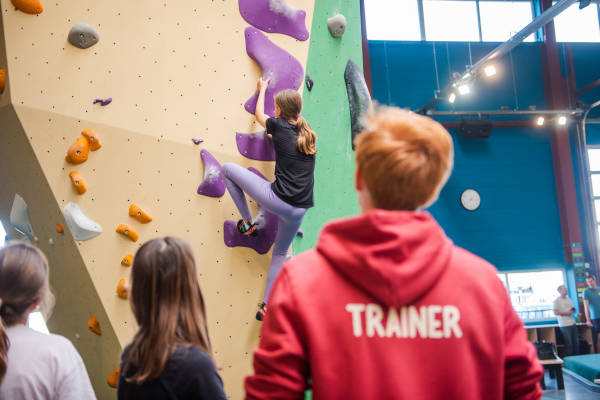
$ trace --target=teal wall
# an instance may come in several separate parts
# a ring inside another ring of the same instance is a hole
[[[349,107],[344,79],[344,71],[349,58],[362,67],[362,42],[359,1],[335,0],[317,0],[315,4],[306,73],[315,81],[311,92],[305,88],[303,94],[304,107],[302,113],[318,135],[314,194],[315,206],[306,215],[302,225],[304,237],[295,241],[293,250],[297,253],[313,247],[323,225],[328,221],[357,213],[358,207],[353,185],[354,179],[354,154],[351,148]],[[341,38],[332,38],[327,27],[327,19],[338,13],[343,14],[347,20],[347,30]]]

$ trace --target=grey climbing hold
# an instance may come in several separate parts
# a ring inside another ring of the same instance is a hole
[[[308,74],[306,75],[305,76],[305,80],[306,86],[309,92],[310,91],[311,91],[314,85],[314,83],[313,81]]]
[[[349,102],[351,122],[351,133],[352,147],[354,151],[354,138],[364,129],[363,120],[372,102],[368,88],[362,71],[351,59],[347,63],[344,75]]]
[[[330,32],[332,36],[337,38],[341,37],[344,33],[346,28],[346,18],[341,13],[327,19],[327,24]]]
[[[76,23],[71,29],[68,35],[68,41],[74,46],[82,49],[86,49],[96,44],[99,40],[99,36],[97,32],[89,25],[85,23]]]
[[[10,222],[17,231],[25,235],[28,239],[32,240],[36,239],[30,221],[27,204],[23,198],[19,194],[15,194],[9,218]]]
[[[76,241],[83,241],[91,239],[99,235],[102,231],[101,226],[84,214],[77,204],[70,202],[64,207],[63,212],[67,225]]]

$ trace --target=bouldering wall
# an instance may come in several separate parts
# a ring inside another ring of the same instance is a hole
[[[319,24],[313,24],[314,0],[271,1],[296,24],[303,16],[288,5],[305,11],[305,29],[286,27],[286,19],[262,18],[251,13],[242,18],[240,5],[264,3],[257,1],[217,0],[202,2],[189,0],[144,2],[69,0],[43,2],[42,14],[27,14],[14,8],[9,0],[1,0],[0,67],[7,70],[6,90],[0,97],[0,217],[6,226],[15,193],[25,198],[38,244],[48,255],[51,266],[51,282],[57,299],[54,315],[48,322],[50,330],[70,338],[82,355],[99,399],[115,398],[115,391],[107,385],[107,378],[118,364],[121,348],[130,341],[137,328],[127,301],[117,296],[118,281],[129,278],[130,268],[120,262],[146,241],[157,236],[174,235],[190,242],[196,252],[200,281],[207,305],[209,327],[217,363],[230,399],[243,398],[242,378],[251,371],[252,350],[258,342],[260,323],[255,320],[256,305],[262,297],[270,257],[244,247],[228,248],[224,241],[224,221],[239,218],[230,196],[212,197],[196,193],[202,182],[215,177],[210,171],[205,172],[201,151],[211,154],[219,163],[235,162],[272,179],[274,163],[243,157],[237,142],[252,139],[239,134],[262,131],[244,106],[254,93],[261,68],[246,52],[247,31],[256,32],[291,55],[305,71],[311,39],[305,40],[311,25],[328,34],[326,13],[322,9]],[[76,204],[85,215],[102,228],[102,233],[87,240],[76,242],[61,211],[70,203]],[[103,145],[94,152],[92,145],[85,163],[73,164],[64,159],[68,150],[88,128],[93,130]],[[336,77],[314,70],[315,92],[323,95],[328,79],[340,80],[342,89],[345,59]],[[128,213],[133,202],[153,218],[144,224]],[[140,235],[136,242],[114,231],[123,223]],[[333,131],[321,122],[315,127],[324,140]],[[327,111],[348,105],[344,93]],[[361,31],[358,27],[348,27],[341,42]],[[322,53],[322,57],[345,57],[340,44],[333,54]],[[98,317],[101,336],[87,329],[98,327],[92,317]],[[246,145],[245,150],[256,151],[269,160],[262,149]],[[306,104],[315,116],[319,104]],[[64,226],[64,234],[56,231],[57,222]],[[344,131],[343,140],[348,141],[349,133]],[[305,115],[313,125],[311,113]]]
[[[354,185],[354,155],[351,142],[351,124],[349,104],[344,75],[348,61],[352,59],[357,65],[362,66],[362,40],[359,1],[328,0],[316,2],[311,33],[307,67],[307,73],[315,84],[310,91],[305,87],[303,94],[304,109],[302,113],[318,135],[314,193],[315,207],[306,214],[302,226],[304,237],[295,239],[293,250],[297,253],[313,247],[323,225],[330,220],[358,214],[358,207]],[[339,38],[332,37],[327,25],[327,20],[337,14],[343,15],[347,21],[345,33]]]

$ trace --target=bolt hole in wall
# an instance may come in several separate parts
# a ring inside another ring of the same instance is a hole
[[[558,208],[555,204],[534,218],[535,199],[524,200],[510,209],[498,203],[499,198],[514,193],[525,194],[525,190],[497,178],[496,174],[507,174],[507,163],[521,164],[535,152],[539,158],[535,163],[546,166],[552,171],[549,143],[541,129],[503,130],[496,129],[491,138],[476,143],[456,137],[457,156],[454,174],[437,203],[430,210],[457,244],[464,246],[494,263],[500,270],[499,276],[510,294],[514,307],[525,323],[555,322],[552,307],[558,285],[567,284],[572,302],[577,303],[577,294],[572,266],[566,264],[560,240]],[[374,97],[381,103],[417,109],[450,81],[454,73],[460,74],[497,45],[484,42],[503,42],[518,32],[539,15],[538,2],[529,0],[503,1],[408,0],[400,2],[381,0],[365,0],[366,27],[371,61]],[[517,109],[546,109],[543,84],[530,64],[532,59],[540,59],[541,31],[528,36],[524,43],[503,58],[495,61],[493,73],[469,85],[468,91],[454,93],[439,105],[441,109],[498,109],[502,107]],[[594,2],[582,10],[577,2],[554,20],[557,42],[600,42],[599,5]],[[480,209],[464,215],[464,210],[456,209],[456,192],[460,193],[472,185],[482,196]],[[519,215],[518,207],[528,215],[512,224],[506,221],[514,230],[530,230],[528,234],[514,234],[488,218],[490,214]],[[593,198],[600,239],[600,161],[597,167],[592,169]],[[543,193],[556,200],[553,172],[545,176],[534,174],[529,178],[545,182],[535,188],[538,193]],[[542,118],[533,115],[530,122],[543,126],[554,122],[565,126],[567,118],[558,116]],[[512,158],[507,152],[494,161],[496,149],[507,145],[513,153],[520,147],[528,147],[531,151]],[[545,238],[554,242],[550,245],[537,245],[535,237],[541,223],[553,232]],[[475,230],[495,244],[495,248],[475,238]],[[511,249],[512,256],[503,257],[496,251],[500,248]],[[472,228],[470,233],[458,226],[468,220]],[[578,76],[578,86],[584,85],[590,76]],[[487,171],[481,176],[473,170],[476,164]],[[503,90],[500,84],[506,84],[512,90]],[[521,249],[514,243],[523,238]],[[538,222],[546,214],[549,221]],[[452,29],[448,29],[448,21],[452,21]],[[589,154],[590,164],[595,159]],[[542,70],[538,63],[537,74]],[[600,148],[596,152],[600,160]],[[404,65],[397,63],[402,58]],[[529,251],[531,256],[522,256]]]
[[[33,329],[42,333],[49,334],[45,321],[41,312],[36,311],[31,313],[28,320],[28,326]],[[4,247],[8,239],[6,232],[2,223],[0,223],[0,248]]]

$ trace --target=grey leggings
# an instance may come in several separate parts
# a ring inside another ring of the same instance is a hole
[[[295,207],[283,201],[272,191],[270,182],[258,176],[252,172],[236,164],[226,162],[221,169],[228,190],[244,220],[251,221],[252,217],[244,193],[246,193],[265,209],[278,216],[278,229],[273,248],[272,257],[267,279],[263,302],[267,302],[271,288],[287,256],[288,249],[297,233],[307,209]]]

